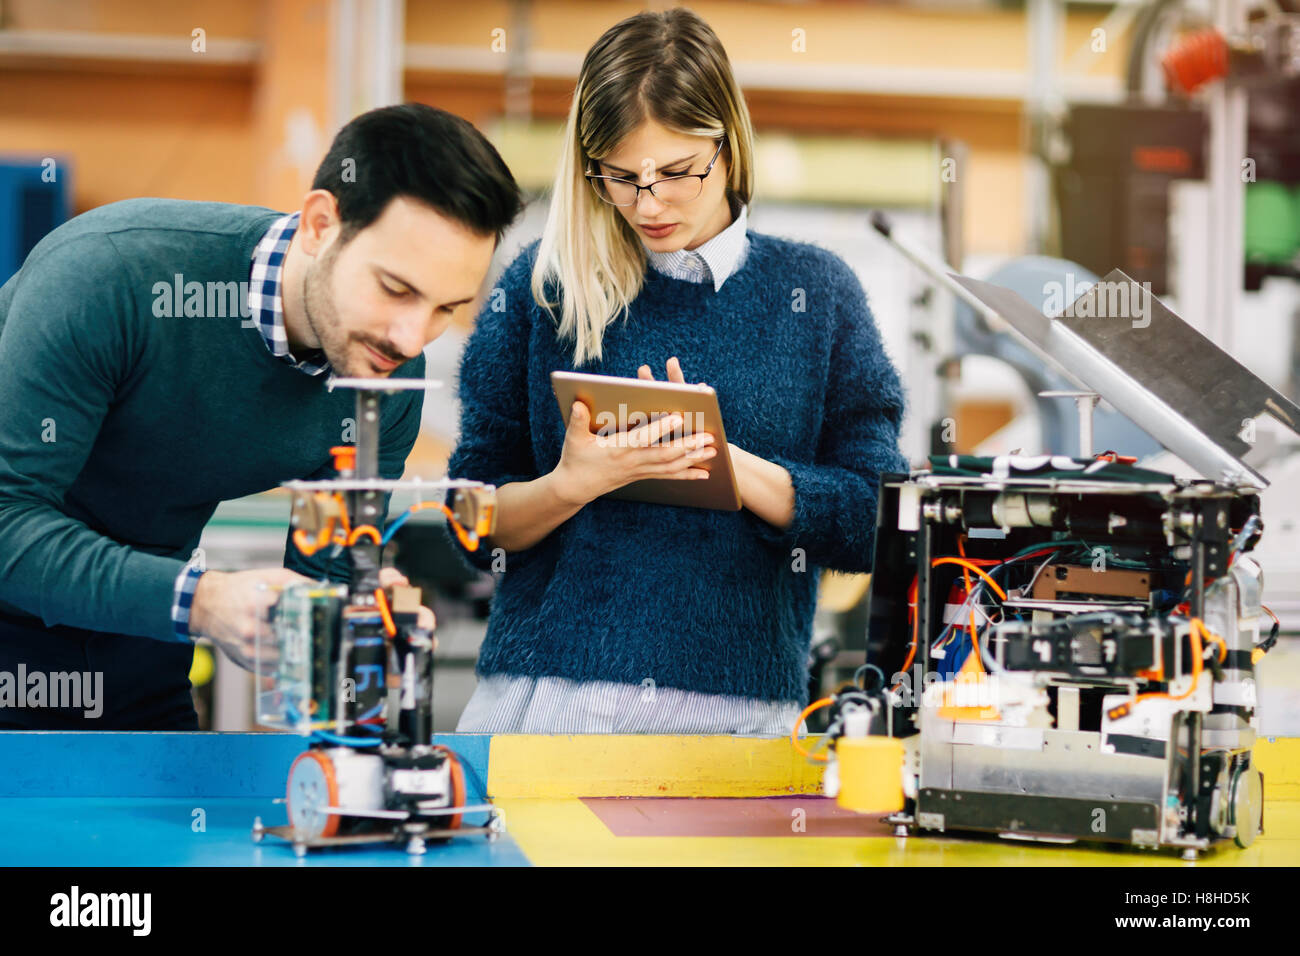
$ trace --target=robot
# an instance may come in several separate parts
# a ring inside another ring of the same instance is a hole
[[[1189,860],[1227,840],[1247,848],[1263,830],[1263,777],[1251,758],[1258,726],[1255,667],[1277,640],[1279,621],[1261,602],[1264,572],[1251,553],[1265,531],[1258,501],[1268,481],[1241,459],[1250,450],[1255,422],[1266,415],[1292,431],[1300,430],[1300,409],[1206,339],[1118,269],[1052,319],[1010,291],[956,275],[952,282],[977,308],[996,313],[1027,345],[1080,384],[1074,396],[1083,414],[1104,398],[1205,478],[1184,478],[1144,468],[1112,451],[1094,454],[1086,421],[1079,456],[933,456],[928,470],[881,478],[865,664],[854,683],[815,705],[829,708],[827,791],[848,808],[863,812],[887,810],[898,835],[969,831],[1047,843],[1100,842],[1147,849],[1174,848]],[[1120,291],[1129,298],[1126,309],[1114,309]]]
[[[433,634],[419,625],[420,591],[408,586],[380,587],[381,549],[410,514],[427,507],[441,510],[462,543],[471,551],[495,529],[495,488],[481,483],[455,480],[383,480],[378,473],[379,398],[383,393],[437,385],[425,380],[335,378],[328,387],[356,389],[356,444],[333,448],[337,479],[283,483],[293,494],[292,524],[294,545],[307,556],[326,548],[349,551],[353,569],[349,583],[305,582],[284,587],[270,611],[268,625],[256,645],[255,670],[262,682],[257,697],[259,723],[311,737],[310,746],[293,761],[286,786],[287,825],[266,827],[259,816],[252,827],[254,842],[268,834],[289,842],[299,857],[317,848],[370,843],[404,844],[409,854],[424,854],[427,842],[478,833],[493,841],[505,830],[501,810],[490,805],[466,806],[465,766],[451,749],[433,743]],[[420,500],[382,529],[378,524],[385,494],[398,490],[439,493],[452,502]],[[488,820],[481,826],[464,826],[465,814],[486,811]]]

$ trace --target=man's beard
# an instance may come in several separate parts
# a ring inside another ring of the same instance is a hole
[[[307,270],[303,282],[303,305],[306,322],[318,341],[320,349],[336,374],[341,377],[352,375],[352,370],[346,368],[347,350],[347,337],[342,333],[330,286],[337,249],[335,244],[321,258],[313,261]]]
[[[384,357],[396,360],[400,363],[406,360],[393,354],[393,349],[385,344],[349,334],[343,329],[332,292],[332,279],[335,260],[339,250],[336,242],[322,257],[314,261],[304,276],[302,301],[306,322],[318,341],[321,349],[337,377],[364,377],[387,376],[388,372],[378,372],[363,358],[354,358],[349,365],[349,351],[353,343],[364,343]]]

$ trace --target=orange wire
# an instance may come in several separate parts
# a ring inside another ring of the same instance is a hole
[[[1002,600],[1007,600],[1007,594],[987,573],[971,562],[963,558],[943,557],[932,560],[932,567],[949,564],[957,564],[968,568],[976,573],[989,584]]]
[[[301,529],[294,532],[293,539],[295,545],[305,556],[311,556],[335,539],[336,516],[330,516],[313,543]],[[342,533],[337,542],[343,545],[349,545],[353,543],[346,505],[341,494],[336,492],[329,496],[338,506],[337,523],[341,525]]]
[[[912,639],[906,659],[899,672],[901,674],[906,674],[914,661],[918,644],[919,616],[917,606],[918,597],[919,577],[915,575],[909,590],[908,598],[909,616],[912,622]],[[892,687],[890,691],[896,691],[902,684],[901,680]]]
[[[1226,658],[1227,652],[1226,641],[1225,639],[1206,630],[1204,633],[1207,640],[1216,642],[1220,645],[1219,662],[1222,663]]]
[[[324,525],[314,541],[308,537],[303,529],[296,529],[293,534],[294,543],[301,553],[309,557],[328,544],[333,534],[334,519],[330,518]]]
[[[390,637],[396,636],[397,631],[395,623],[388,607],[387,600],[382,589],[376,589],[374,593],[386,631]]]
[[[296,529],[292,536],[294,544],[303,555],[310,557],[319,549],[315,542],[311,541],[306,535],[304,529]]]
[[[349,546],[355,545],[361,536],[369,535],[376,544],[382,544],[382,534],[373,525],[361,525],[351,529],[347,514],[347,509],[341,494],[335,493],[332,497],[338,503],[341,534],[338,543]],[[413,512],[430,508],[435,508],[443,512],[461,544],[471,551],[476,550],[479,543],[477,539],[472,539],[468,531],[460,525],[451,509],[441,502],[428,501],[415,504],[406,510]],[[313,543],[301,530],[295,531],[293,538],[295,544],[304,555],[310,556],[330,542],[334,535],[334,518],[323,527],[317,539]]]
[[[915,659],[919,635],[919,616],[917,609],[919,578],[915,576],[909,592],[909,611],[913,624],[913,636],[906,659],[899,672],[906,673]],[[1004,601],[1007,597],[1006,592],[986,573],[971,561],[965,558],[943,557],[931,560],[932,567],[948,564],[956,564],[973,571],[985,580]],[[902,684],[901,680],[890,689],[897,690]],[[977,660],[983,672],[982,662]],[[972,610],[972,624],[974,615]]]
[[[971,654],[974,658],[977,668],[980,673],[984,672],[978,644],[978,635],[975,612],[975,606],[971,593],[971,581],[968,567],[963,564],[962,571],[966,597],[971,602],[970,613],[970,626]],[[967,561],[964,546],[966,536],[963,534],[958,536],[958,550],[963,561]]]
[[[829,758],[825,755],[810,753],[801,746],[797,738],[798,729],[807,717],[817,710],[835,703],[833,696],[813,702],[804,709],[796,720],[790,734],[790,740],[796,751],[806,758],[819,762],[828,762]]]
[[[430,508],[435,508],[441,511],[448,520],[450,526],[460,542],[468,551],[476,551],[479,543],[477,539],[471,539],[467,530],[463,528],[456,519],[452,510],[443,503],[435,501],[424,501],[411,506],[408,511],[413,512]]]
[[[1147,699],[1164,698],[1175,700],[1182,700],[1192,695],[1197,688],[1202,669],[1203,646],[1201,640],[1202,632],[1211,638],[1223,639],[1207,631],[1200,619],[1191,619],[1190,636],[1192,643],[1193,656],[1192,665],[1192,682],[1187,691],[1179,695],[1172,695],[1167,692],[1156,692],[1141,694],[1134,699],[1133,704]]]
[[[347,544],[350,546],[355,544],[361,535],[368,534],[372,536],[376,544],[382,544],[382,537],[380,533],[374,526],[368,525],[360,525],[353,529],[351,533],[348,537]]]
[[[1258,664],[1266,654],[1267,650],[1263,649],[1260,645],[1256,645],[1251,652],[1251,656],[1252,664]],[[1272,618],[1276,627],[1280,630],[1280,620],[1276,614],[1269,608],[1265,605],[1261,604],[1261,608]]]

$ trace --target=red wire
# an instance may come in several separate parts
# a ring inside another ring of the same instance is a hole
[[[919,640],[919,617],[917,610],[919,583],[919,576],[914,576],[908,595],[908,610],[909,630],[913,633],[907,656],[904,663],[900,669],[900,673],[906,673],[914,661]],[[1000,565],[1014,561],[1026,560],[1060,551],[1060,547],[1049,547],[1004,561],[996,559],[977,559],[963,558],[974,564],[981,566]],[[901,685],[901,680],[899,684],[894,685],[894,689]]]

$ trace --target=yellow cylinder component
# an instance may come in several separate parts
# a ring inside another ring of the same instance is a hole
[[[198,687],[205,685],[212,679],[215,669],[215,663],[211,649],[207,646],[201,644],[195,646],[189,678],[192,685]]]
[[[854,737],[841,737],[835,744],[839,776],[838,804],[846,809],[857,812],[888,812],[901,810],[903,806],[902,772],[904,759],[904,746],[900,739],[881,736]]]

